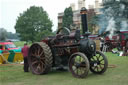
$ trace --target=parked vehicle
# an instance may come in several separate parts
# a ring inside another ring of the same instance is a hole
[[[126,43],[128,42],[128,30],[121,30],[119,31],[115,31],[114,34],[115,35],[113,35],[110,37],[109,38],[110,33],[109,32],[105,32],[103,35],[104,39],[104,45],[108,46],[107,47],[107,51],[112,51],[113,48],[117,48],[119,51],[124,49],[122,48],[125,47],[126,47]]]
[[[21,52],[21,48],[17,48],[14,44],[13,42],[0,42],[0,64],[4,64],[9,62],[13,63],[11,62],[22,62],[23,60],[23,56]]]
[[[14,43],[12,42],[0,42],[0,51],[1,53],[4,52],[12,51],[17,52],[21,52],[21,49],[16,47]]]

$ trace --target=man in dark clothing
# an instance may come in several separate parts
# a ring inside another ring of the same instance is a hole
[[[27,60],[29,48],[27,45],[27,43],[25,43],[23,49],[22,47],[22,52],[24,59],[24,72],[28,72],[29,65],[28,62],[28,58]]]

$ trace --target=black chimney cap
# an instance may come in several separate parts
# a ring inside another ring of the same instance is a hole
[[[81,11],[87,11],[87,10],[84,6],[83,8],[82,6]]]

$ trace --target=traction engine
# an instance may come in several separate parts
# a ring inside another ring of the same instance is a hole
[[[66,28],[62,28],[58,30],[56,36],[50,37],[45,38],[42,42],[36,42],[34,43],[30,46],[28,59],[29,65],[32,71],[32,73],[40,75],[41,74],[45,74],[49,72],[51,68],[58,67],[68,67],[73,76],[79,78],[83,78],[87,76],[89,71],[89,70],[94,73],[96,74],[100,74],[104,73],[107,69],[108,63],[106,56],[101,52],[96,50],[96,43],[92,40],[87,37],[91,34],[88,32],[87,19],[87,12],[86,8],[82,8],[81,11],[81,16],[82,28],[83,32],[81,36],[80,31],[79,29],[70,32],[70,30]]]

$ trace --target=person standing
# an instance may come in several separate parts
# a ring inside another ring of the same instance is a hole
[[[126,39],[126,43],[125,52],[125,56],[128,56],[128,39]]]
[[[21,51],[23,55],[24,59],[24,72],[28,72],[29,65],[28,62],[28,57],[27,59],[28,55],[29,47],[26,42],[24,45],[24,46]]]

